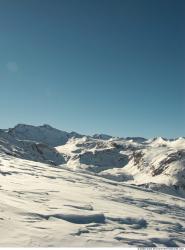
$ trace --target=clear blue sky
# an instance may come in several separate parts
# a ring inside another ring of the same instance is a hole
[[[46,123],[63,130],[79,132],[89,134],[101,132],[121,136],[137,136],[150,137],[157,136],[170,137],[185,136],[185,0],[179,0],[0,0],[0,118],[0,128],[11,127],[18,123],[25,123],[38,125]]]

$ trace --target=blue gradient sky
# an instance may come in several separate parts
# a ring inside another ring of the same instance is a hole
[[[0,128],[11,127],[18,123],[26,123],[38,125],[47,123],[61,129],[69,131],[73,130],[89,134],[101,132],[121,136],[137,136],[150,137],[157,136],[170,137],[185,136],[185,0],[180,0],[0,0],[0,105]]]

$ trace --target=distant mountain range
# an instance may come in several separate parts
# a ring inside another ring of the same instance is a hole
[[[96,134],[92,136],[81,135],[75,132],[67,132],[56,129],[48,125],[35,126],[19,124],[12,129],[0,129],[0,152],[14,157],[39,162],[46,163],[52,166],[64,166],[70,169],[81,172],[86,172],[106,178],[126,183],[145,187],[176,195],[185,196],[185,138],[181,137],[176,139],[167,139],[160,137],[154,138],[149,140],[141,137],[129,137],[123,138],[113,137],[109,135],[101,134]]]

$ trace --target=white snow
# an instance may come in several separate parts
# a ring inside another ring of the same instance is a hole
[[[142,185],[155,189],[159,189],[163,192],[176,192],[177,195],[185,196],[184,187],[185,189],[185,138],[179,138],[175,140],[169,140],[161,138],[161,137],[146,141],[146,140],[139,143],[136,141],[116,138],[112,138],[108,140],[95,139],[90,137],[84,137],[82,138],[77,138],[69,140],[65,145],[57,147],[58,152],[66,156],[68,168],[73,169],[90,171],[93,173],[97,173],[103,177],[119,181],[127,182],[131,184]]]
[[[171,140],[160,138],[145,140],[141,138],[109,138],[101,136],[82,136],[74,132],[70,133],[62,132],[67,134],[67,141],[63,141],[62,145],[58,145],[59,140],[56,134],[61,135],[60,131],[54,129],[47,125],[36,127],[25,125],[20,125],[14,129],[0,130],[0,193],[1,197],[0,208],[0,247],[11,246],[21,247],[78,246],[94,247],[105,246],[142,247],[167,247],[184,246],[185,221],[184,217],[185,209],[185,141],[184,137]]]

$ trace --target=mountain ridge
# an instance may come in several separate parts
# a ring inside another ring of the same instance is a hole
[[[184,209],[185,205],[185,139],[182,137],[175,140],[168,140],[160,137],[146,140],[139,138],[124,138],[101,136],[84,136],[74,132],[69,133],[64,131],[57,130],[47,125],[35,127],[18,125],[15,129],[0,130],[0,193],[1,197],[0,208],[0,246],[39,247],[83,246],[96,247],[102,246],[143,247],[184,247],[185,241],[182,237],[185,231]]]
[[[62,131],[46,124],[40,126],[36,126],[24,124],[18,124],[13,128],[0,130],[0,151],[19,158],[41,162],[57,166],[61,166],[65,164],[69,169],[74,169],[77,171],[84,171],[99,175],[105,178],[111,179],[122,182],[126,182],[135,185],[141,185],[167,192],[171,192],[180,195],[185,195],[185,178],[183,177],[185,174],[185,140],[183,136],[176,139],[168,139],[160,137],[156,137],[151,139],[147,139],[140,137],[129,137],[121,138],[103,134],[96,134],[91,136],[83,135],[73,132]]]

